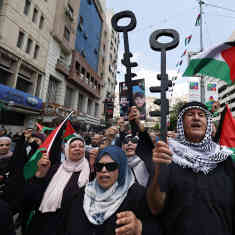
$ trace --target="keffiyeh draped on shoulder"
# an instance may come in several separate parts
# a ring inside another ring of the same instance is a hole
[[[227,148],[219,145],[212,141],[212,118],[211,113],[200,105],[192,105],[194,106],[189,106],[183,109],[180,113],[178,117],[177,126],[177,135],[176,139],[169,139],[168,142],[170,148],[173,153],[173,162],[183,167],[192,168],[195,173],[201,171],[205,174],[216,168],[217,164],[226,160],[230,156],[232,152]],[[193,108],[202,110],[205,112],[207,120],[207,127],[205,135],[202,141],[198,143],[194,143],[186,140],[184,131],[183,122],[183,116],[186,111]]]

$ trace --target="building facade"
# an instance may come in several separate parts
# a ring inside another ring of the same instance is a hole
[[[103,79],[103,87],[101,97],[101,109],[102,119],[105,120],[105,100],[110,99],[114,102],[115,102],[115,90],[117,83],[117,70],[118,50],[120,41],[119,37],[119,33],[113,30],[111,23],[111,19],[114,14],[115,13],[111,10],[107,9],[106,12],[106,20],[103,29],[103,38],[100,51],[100,57],[101,65],[102,69],[101,72]]]
[[[44,81],[43,84],[42,94],[41,94],[44,104],[42,116],[42,122],[47,123],[51,123],[55,118],[59,117],[64,118],[67,114],[73,110],[75,120],[78,115],[77,108],[78,110],[78,87],[73,84],[69,79],[71,69],[73,52],[75,47],[75,43],[77,27],[78,22],[77,22],[80,6],[80,0],[61,0],[59,1],[55,1],[56,10],[53,24],[53,28],[50,35],[49,47]]]
[[[95,0],[62,0],[58,1],[38,0],[2,0],[0,4],[0,105],[0,124],[21,127],[40,121],[45,124],[53,124],[56,117],[64,118],[69,112],[74,111],[73,120],[83,122],[89,126],[99,126],[104,107],[103,101],[107,95],[113,96],[116,82],[116,70],[117,52],[119,40],[111,28],[110,16],[106,16],[105,1]]]
[[[227,103],[232,113],[233,117],[235,117],[235,85],[229,86],[228,86],[225,84],[221,84],[218,90],[219,99],[220,107],[219,112],[222,112],[225,107],[225,106]]]
[[[1,124],[5,125],[20,126],[26,125],[39,115],[42,109],[42,100],[39,99],[43,81],[45,76],[46,60],[49,48],[50,32],[52,30],[55,7],[54,1],[36,0],[4,0],[0,2],[0,77],[1,75],[0,86],[1,93],[0,102],[4,107],[1,111]]]
[[[78,23],[76,35],[75,48],[73,55],[69,80],[79,87],[78,101],[79,115],[80,120],[85,122],[88,126],[99,126],[101,120],[102,96],[105,82],[104,77],[104,68],[102,46],[106,43],[104,31],[106,14],[103,3],[97,0],[96,1],[80,0],[80,9],[78,19]]]

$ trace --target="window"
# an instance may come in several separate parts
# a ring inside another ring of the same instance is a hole
[[[92,113],[92,102],[89,98],[88,100],[87,113],[87,114],[91,115]]]
[[[80,24],[82,24],[83,26],[84,20],[82,16],[80,16]]]
[[[18,39],[17,43],[17,47],[20,48],[22,48],[24,40],[24,38],[25,34],[21,31],[19,31]]]
[[[82,68],[81,72],[84,76],[86,72],[85,69],[85,68],[82,67]]]
[[[79,20],[78,27],[78,31],[82,32],[83,30],[83,18],[81,15]]]
[[[33,17],[32,16],[32,20],[35,24],[37,22],[38,14],[38,9],[36,8],[34,8]]]
[[[31,3],[31,1],[29,0],[25,0],[24,13],[26,15],[28,15],[30,9]]]
[[[35,46],[34,55],[34,59],[37,59],[38,58],[39,50],[40,49],[39,45],[37,45]]]
[[[19,74],[17,79],[16,88],[18,90],[20,90],[26,93],[32,94],[33,89],[33,85],[32,81],[31,81],[26,77],[20,74]]]
[[[84,112],[84,96],[80,94],[79,95],[78,109],[79,111]]]
[[[37,81],[36,88],[35,96],[40,97],[40,93],[42,82],[42,75],[40,74],[39,73]]]
[[[59,82],[55,79],[51,77],[50,76],[48,87],[47,95],[47,99],[46,99],[48,103],[56,103],[56,99],[58,91],[58,88]]]
[[[41,15],[39,25],[39,29],[42,29],[44,24],[44,21],[45,19],[43,15]]]
[[[71,5],[69,3],[68,5],[69,15],[72,20],[73,18],[74,11]]]
[[[64,32],[64,37],[68,42],[70,39],[70,31],[65,25]]]
[[[0,0],[0,11],[2,8],[3,4],[3,0]]]
[[[95,103],[95,117],[98,117],[99,112],[98,114],[99,110],[99,104],[97,103]]]
[[[80,65],[76,60],[75,66],[77,74],[78,73],[80,73]]]
[[[65,8],[65,14],[70,20],[71,21],[75,20],[74,19],[73,17],[74,11],[71,5],[70,6],[69,2]]]
[[[28,38],[26,50],[26,53],[30,54],[32,46],[33,41],[29,38]]]
[[[86,41],[88,38],[88,36],[86,32],[84,32],[83,36]]]
[[[83,49],[81,52],[82,57],[86,58],[84,57],[86,57],[85,52]]]
[[[72,108],[73,93],[73,89],[69,87],[66,87],[65,102],[64,103],[65,107]]]

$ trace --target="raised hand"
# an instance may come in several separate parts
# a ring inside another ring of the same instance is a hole
[[[38,168],[38,169],[35,175],[36,177],[41,178],[45,177],[47,173],[50,168],[51,165],[51,161],[50,161],[48,156],[47,153],[43,153],[43,157],[39,160],[37,164]]]
[[[158,141],[157,145],[156,146],[153,150],[153,162],[157,164],[170,164],[172,161],[172,153],[169,148],[168,144],[162,141]]]

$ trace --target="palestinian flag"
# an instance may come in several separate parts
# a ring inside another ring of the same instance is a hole
[[[192,38],[192,35],[189,35],[189,36],[185,38],[185,46],[187,46],[190,42]]]
[[[38,127],[39,132],[45,133],[45,131],[49,130],[50,131],[54,130],[54,128],[50,128],[42,125],[38,123],[36,123],[37,129]]]
[[[193,76],[197,75],[201,76],[202,75],[209,76],[215,78],[217,78],[224,81],[228,84],[231,85],[235,80],[235,46],[232,46],[227,43],[224,43],[214,47],[209,50],[199,54],[193,58],[190,62],[183,75],[184,76]]]
[[[233,152],[233,153],[232,157],[235,162],[235,121],[229,108],[227,104],[226,106],[221,114],[221,116],[219,126],[217,130],[215,138],[217,142],[221,145],[229,147]]]
[[[201,14],[198,14],[195,24],[195,26],[199,26],[201,22]]]
[[[67,122],[67,124],[66,129],[64,135],[64,139],[66,143],[70,138],[72,138],[76,136],[75,133],[76,133],[69,119]]]
[[[42,144],[34,154],[29,161],[25,164],[24,169],[24,176],[26,180],[32,178],[35,174],[37,170],[37,162],[41,159],[43,152],[45,152],[49,155],[51,153],[58,152],[58,149],[62,148],[61,147],[61,143],[60,139],[63,135],[63,131],[66,125],[65,124],[72,114],[72,111],[61,124],[55,129],[51,132],[51,133]],[[52,163],[55,162],[55,159],[50,159]]]

